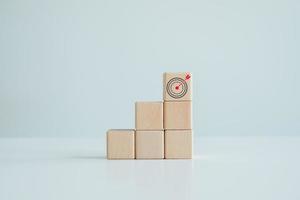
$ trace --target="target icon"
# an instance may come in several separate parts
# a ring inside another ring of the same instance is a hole
[[[183,98],[181,97],[185,96],[188,91],[188,84],[186,82],[187,79],[185,80],[179,77],[175,77],[171,79],[170,79],[167,84],[166,89],[168,94],[172,97],[176,99]]]

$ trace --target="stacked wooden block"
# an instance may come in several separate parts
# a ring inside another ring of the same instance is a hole
[[[164,102],[136,102],[135,107],[135,130],[131,129],[118,130],[116,129],[108,130],[107,135],[107,158],[110,159],[165,159],[192,159],[192,90],[191,77],[190,73],[164,73],[163,83],[164,89]]]
[[[164,73],[164,118],[165,140],[165,158],[192,158],[192,106],[191,99],[192,101],[191,80],[191,75],[188,73]]]

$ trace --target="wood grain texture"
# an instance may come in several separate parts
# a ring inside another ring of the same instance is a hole
[[[191,159],[192,157],[192,130],[166,130],[165,133],[165,158],[168,159]]]
[[[123,129],[125,130],[117,129],[112,129],[107,131],[107,159],[134,159],[135,157],[135,131],[130,129]]]
[[[136,159],[163,159],[164,157],[164,131],[136,131]]]
[[[148,101],[150,102],[136,102],[135,107],[135,124],[136,130],[163,130],[163,102],[152,102]]]
[[[176,129],[183,130],[188,129],[192,129],[192,102],[190,101],[184,101],[180,102],[175,101],[173,102],[164,102],[164,128],[165,130]]]

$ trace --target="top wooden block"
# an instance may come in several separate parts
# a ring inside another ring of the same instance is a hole
[[[147,101],[149,102],[136,102],[135,107],[135,124],[136,130],[163,130],[163,102],[153,102]]]
[[[192,100],[192,77],[191,73],[187,72],[180,72],[178,73],[164,73],[164,100],[167,101],[188,101]]]

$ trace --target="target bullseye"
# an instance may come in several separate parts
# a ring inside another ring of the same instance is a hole
[[[184,79],[177,77],[175,77],[168,81],[166,88],[168,94],[172,97],[176,99],[182,98],[187,93],[188,89],[188,85]]]

